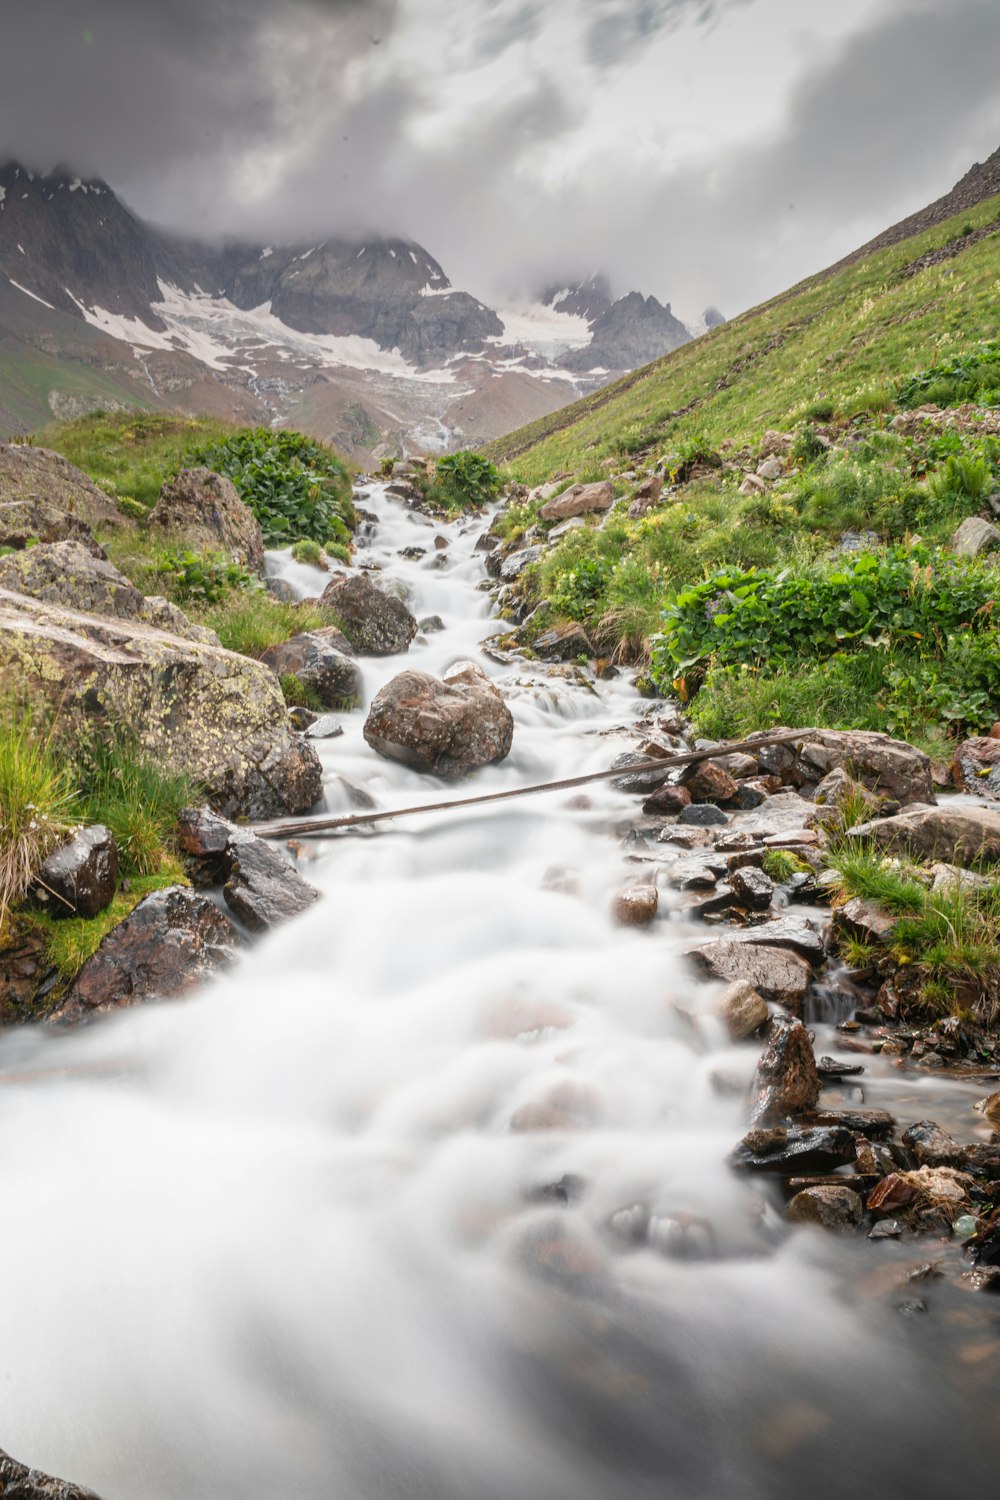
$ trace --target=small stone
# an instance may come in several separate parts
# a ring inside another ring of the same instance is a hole
[[[956,1219],[952,1227],[954,1233],[958,1238],[967,1239],[977,1234],[980,1228],[979,1221],[974,1215],[963,1215]]]
[[[726,986],[715,1002],[715,1011],[724,1022],[731,1039],[736,1042],[746,1040],[760,1030],[769,1020],[769,1009],[763,997],[746,980],[737,980]]]
[[[902,1227],[896,1219],[885,1219],[873,1226],[868,1235],[869,1240],[897,1238],[902,1235]]]
[[[92,825],[75,830],[42,864],[31,893],[33,903],[43,907],[54,917],[94,917],[107,908],[115,894],[118,872],[118,851],[114,835],[104,825]]]
[[[682,780],[690,793],[692,803],[730,803],[736,800],[739,789],[733,776],[714,761],[708,760],[696,764],[683,773]]]
[[[665,784],[657,789],[643,804],[643,812],[648,815],[668,815],[680,813],[691,804],[691,792],[683,785]]]
[[[816,1109],[820,1096],[820,1083],[808,1032],[800,1020],[777,1014],[770,1021],[765,1049],[760,1058],[752,1086],[751,1120],[755,1124],[768,1124]]]
[[[436,633],[443,631],[446,628],[444,622],[440,616],[435,614],[423,617],[419,622],[419,630],[425,634]]]
[[[996,1092],[979,1101],[973,1106],[975,1110],[993,1123],[1000,1126],[1000,1092]]]
[[[972,516],[964,519],[952,536],[950,545],[952,550],[959,555],[973,557],[984,551],[995,548],[1000,542],[1000,530],[980,517]]]
[[[177,825],[177,839],[179,850],[184,857],[186,870],[194,885],[204,887],[221,884],[224,878],[224,855],[230,836],[238,831],[237,826],[204,807],[184,809],[179,815]]]
[[[758,464],[757,474],[761,479],[772,481],[778,478],[784,473],[785,467],[784,462],[776,454],[764,459]]]
[[[341,736],[344,732],[343,726],[334,715],[326,714],[315,718],[306,731],[307,737],[313,739],[328,739]]]
[[[648,884],[631,887],[617,894],[612,904],[612,914],[620,925],[633,926],[647,925],[656,916],[658,905],[658,893],[655,886]]]
[[[789,1222],[799,1224],[813,1224],[828,1230],[842,1232],[856,1227],[860,1221],[862,1210],[858,1195],[849,1188],[834,1186],[815,1186],[799,1192],[788,1205],[786,1216]]]
[[[903,1133],[901,1141],[913,1151],[919,1165],[934,1167],[946,1166],[964,1168],[967,1163],[967,1152],[934,1122],[925,1120],[908,1127]]]
[[[711,803],[701,803],[688,806],[682,809],[679,819],[680,824],[687,826],[704,827],[721,826],[729,823],[729,817],[719,808]]]
[[[750,910],[765,910],[770,906],[774,892],[773,882],[762,870],[751,865],[732,870],[729,880],[737,905]]]

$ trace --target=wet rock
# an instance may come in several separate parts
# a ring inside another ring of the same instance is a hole
[[[0,443],[0,506],[23,501],[42,499],[61,512],[78,518],[89,527],[122,525],[122,516],[114,502],[90,478],[61,455],[41,447],[26,444]]]
[[[711,760],[695,763],[684,771],[681,777],[682,784],[687,787],[693,803],[731,803],[736,800],[738,792],[737,784],[733,777],[717,763]]]
[[[307,739],[329,739],[342,736],[344,732],[343,726],[335,716],[328,714],[315,717],[305,731]]]
[[[967,1151],[934,1122],[925,1120],[908,1127],[902,1135],[903,1144],[910,1147],[920,1166],[965,1168],[967,1164]]]
[[[739,782],[736,805],[742,810],[747,811],[757,809],[772,795],[779,789],[780,783],[777,778],[764,777],[762,778],[752,778]]]
[[[267,593],[281,602],[294,604],[298,602],[298,595],[294,587],[285,579],[268,575],[264,580],[264,587]]]
[[[852,1134],[845,1129],[791,1126],[784,1131],[784,1142],[766,1150],[755,1149],[757,1132],[751,1131],[736,1148],[730,1159],[733,1166],[739,1169],[791,1175],[799,1173],[828,1172],[853,1160],[854,1144]]]
[[[828,1230],[841,1232],[853,1229],[859,1224],[862,1213],[862,1206],[857,1194],[848,1187],[825,1185],[811,1187],[799,1192],[789,1203],[786,1213],[788,1221],[795,1224],[812,1224]]]
[[[867,1200],[868,1212],[892,1214],[913,1204],[919,1195],[919,1189],[908,1180],[906,1175],[898,1173],[890,1173],[879,1181],[869,1194]]]
[[[123,921],[107,935],[95,953],[82,966],[52,1019],[70,1023],[129,1005],[182,995],[234,960],[240,939],[233,925],[209,898],[182,887],[171,887],[146,896]]]
[[[663,784],[643,804],[643,813],[650,815],[671,815],[681,813],[691,802],[691,795],[686,787],[672,784]]]
[[[419,630],[425,634],[442,632],[445,628],[444,622],[440,616],[435,614],[424,617],[419,622]]]
[[[823,1056],[818,1060],[817,1067],[821,1077],[836,1078],[860,1075],[866,1071],[862,1064],[850,1064],[837,1061],[827,1056]]]
[[[957,859],[964,865],[980,860],[990,863],[1000,862],[1000,812],[983,807],[950,804],[939,807],[912,809],[896,816],[858,825],[848,831],[847,837],[853,841],[873,843],[877,848],[891,852],[907,852],[924,858]]]
[[[81,1486],[51,1477],[18,1462],[0,1449],[0,1494],[8,1500],[99,1500],[94,1492]]]
[[[738,980],[728,984],[714,1002],[714,1009],[724,1023],[731,1040],[735,1042],[746,1040],[758,1032],[769,1020],[769,1010],[766,1002],[751,984],[744,980]]]
[[[966,739],[956,751],[951,768],[951,773],[954,784],[963,790],[977,796],[1000,800],[1000,739],[991,736],[987,737],[974,737]]]
[[[113,834],[102,824],[78,829],[45,860],[40,869],[31,893],[33,902],[47,910],[54,917],[78,916],[88,918],[96,916],[109,905],[115,894],[118,872],[118,850]]]
[[[730,819],[722,810],[712,803],[707,802],[689,805],[683,808],[679,816],[679,822],[685,826],[706,828],[727,825]]]
[[[996,1092],[978,1101],[974,1106],[974,1109],[995,1125],[1000,1126],[1000,1092]]]
[[[930,760],[924,753],[905,743],[880,733],[856,730],[848,731],[816,730],[803,735],[803,740],[765,747],[758,753],[762,770],[780,775],[786,785],[798,786],[815,785],[836,768],[842,768],[869,790],[903,804],[932,803],[934,799]]]
[[[345,634],[354,649],[362,655],[385,656],[405,652],[417,631],[417,622],[405,604],[399,599],[374,586],[365,574],[357,573],[335,579],[324,590],[320,603],[330,606],[336,613]]]
[[[319,899],[319,894],[272,845],[245,830],[236,830],[228,839],[224,855],[225,884],[222,892],[228,906],[251,931],[262,931],[282,923],[299,914]]]
[[[1000,542],[1000,531],[989,522],[978,516],[971,516],[964,519],[953,534],[950,543],[951,550],[960,556],[973,557],[985,551],[995,549]]]
[[[533,648],[537,656],[543,661],[571,661],[582,655],[590,659],[594,654],[594,648],[585,630],[578,623],[573,622],[562,625],[555,626],[537,636],[533,644]]]
[[[739,830],[752,834],[758,840],[794,833],[797,837],[806,826],[808,819],[816,814],[815,805],[802,797],[796,791],[784,790],[768,796],[760,806],[739,819]]]
[[[957,1284],[965,1290],[982,1293],[1000,1293],[1000,1267],[976,1267],[962,1273]]]
[[[702,945],[689,951],[687,956],[699,971],[711,978],[728,981],[744,979],[755,987],[764,998],[782,1005],[794,1013],[800,1010],[812,978],[812,970],[809,964],[795,953],[750,942],[742,942],[726,939]]]
[[[796,916],[779,916],[769,920],[761,922],[732,934],[729,940],[737,944],[748,944],[789,949],[814,965],[820,964],[824,959],[826,949],[821,919]]]
[[[571,1080],[565,1080],[552,1086],[541,1099],[530,1101],[516,1110],[510,1121],[510,1130],[516,1133],[575,1130],[594,1124],[600,1119],[602,1112],[600,1094],[590,1086]]]
[[[10,592],[0,582],[0,692],[15,687],[58,712],[62,732],[89,734],[92,722],[130,724],[145,755],[168,770],[185,774],[204,787],[211,803],[224,814],[260,818],[309,810],[322,793],[321,767],[313,749],[296,738],[288,722],[286,706],[273,673],[260,663],[213,645],[158,629],[132,614],[90,613]],[[114,596],[121,588],[136,593],[120,574],[108,582]],[[64,593],[73,580],[63,577]],[[95,560],[80,552],[89,567]],[[23,556],[35,557],[40,547]]]
[[[868,1240],[879,1240],[900,1237],[904,1233],[901,1225],[896,1219],[885,1219],[874,1225],[868,1235]]]
[[[841,1125],[855,1133],[862,1133],[866,1136],[883,1137],[891,1134],[896,1124],[894,1116],[887,1110],[875,1107],[842,1107],[835,1109],[815,1109],[810,1115],[811,1121],[823,1125]]]
[[[360,697],[363,691],[363,678],[358,664],[334,645],[332,641],[342,639],[340,630],[319,630],[303,632],[265,650],[261,659],[279,678],[290,674],[304,687],[312,691],[325,708],[340,708],[346,701]]]
[[[819,1100],[821,1087],[809,1035],[801,1021],[778,1014],[771,1019],[766,1036],[766,1044],[758,1063],[751,1090],[751,1122],[756,1125],[768,1125],[814,1110]]]
[[[650,757],[632,752],[622,752],[613,760],[611,769],[626,771],[631,767],[642,766],[647,768],[630,775],[623,775],[614,779],[612,784],[617,790],[630,793],[650,794],[664,784],[671,773],[670,766],[649,766]]]
[[[479,667],[467,662],[459,662],[440,681],[423,672],[407,671],[396,676],[379,691],[373,702],[363,729],[366,741],[377,753],[447,780],[457,780],[478,767],[505,759],[513,739],[513,719],[501,694]]]
[[[574,484],[557,496],[546,501],[539,511],[539,518],[544,521],[559,520],[589,512],[608,510],[614,504],[615,496],[614,486],[609,480],[584,485]]]
[[[205,807],[183,809],[179,816],[177,826],[177,840],[179,849],[184,859],[186,872],[196,887],[208,887],[221,884],[225,878],[224,861],[225,850],[231,836],[238,831],[237,826]]]
[[[733,870],[728,878],[737,905],[745,909],[760,911],[765,910],[770,906],[774,892],[774,884],[762,869],[752,866],[745,866]]]
[[[833,911],[832,932],[837,938],[848,937],[865,943],[882,944],[898,923],[898,917],[882,911],[874,902],[859,898],[854,898]]]
[[[260,524],[242,500],[231,480],[204,467],[183,470],[164,484],[147,525],[181,537],[195,552],[221,551],[237,563],[258,574],[264,571],[264,543]]]
[[[650,884],[643,884],[627,888],[616,895],[612,904],[612,915],[619,924],[629,926],[647,925],[656,916],[658,905],[658,893],[656,887]]]

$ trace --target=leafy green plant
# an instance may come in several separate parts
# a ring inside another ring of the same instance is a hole
[[[979,344],[911,376],[900,384],[897,395],[899,405],[909,408],[930,404],[949,406],[979,400],[991,405],[1000,403],[1000,339],[994,339]]]
[[[481,507],[495,499],[503,485],[503,477],[493,463],[478,453],[466,449],[440,457],[435,466],[434,498],[438,498],[448,509],[458,510]]]
[[[342,460],[330,448],[300,433],[259,428],[244,430],[221,442],[193,449],[186,460],[191,464],[202,464],[228,476],[261,525],[265,540],[272,545],[287,545],[303,537],[324,544],[337,533],[336,527],[354,524],[350,476]]]
[[[252,573],[223,553],[210,552],[197,553],[189,549],[171,549],[161,554],[156,567],[157,573],[166,579],[171,597],[181,602],[192,601],[208,604],[217,603],[234,589],[249,589],[260,586]]]

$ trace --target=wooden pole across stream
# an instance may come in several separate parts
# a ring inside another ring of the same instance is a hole
[[[297,822],[276,821],[251,824],[253,832],[264,838],[309,837],[355,828],[404,817],[484,805],[545,792],[569,790],[597,781],[626,778],[652,771],[664,770],[745,751],[750,751],[800,740],[814,733],[813,729],[799,729],[778,734],[758,737],[705,750],[680,753],[660,758],[651,758],[626,767],[611,768],[566,779],[493,793],[390,810],[381,810],[336,817],[318,817]]]

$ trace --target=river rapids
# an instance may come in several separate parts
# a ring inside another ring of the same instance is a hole
[[[0,1443],[23,1461],[91,1486],[106,1500],[829,1500],[847,1495],[914,1500],[994,1492],[1000,1446],[995,1391],[997,1330],[968,1295],[919,1283],[887,1297],[878,1277],[931,1252],[788,1231],[767,1188],[731,1173],[726,1157],[746,1127],[745,1095],[758,1049],[731,1047],[711,1016],[712,989],[691,979],[677,953],[690,931],[681,920],[641,932],[614,927],[608,906],[630,871],[619,833],[637,801],[599,782],[582,797],[555,793],[307,844],[301,868],[325,898],[297,921],[249,948],[235,969],[190,1000],[138,1008],[67,1036],[18,1031],[0,1039],[0,1285]],[[474,778],[479,793],[606,768],[643,706],[625,675],[611,682],[482,656],[482,641],[497,631],[477,543],[483,520],[432,526],[376,486],[360,502],[374,512],[362,557],[405,586],[415,615],[440,615],[446,629],[419,638],[404,659],[363,659],[367,699],[405,664],[436,674],[470,656],[501,684],[517,724],[510,758]],[[440,800],[442,784],[378,757],[364,743],[357,711],[340,738],[320,743],[330,812]],[[304,594],[320,591],[321,575],[273,554],[270,565]]]

